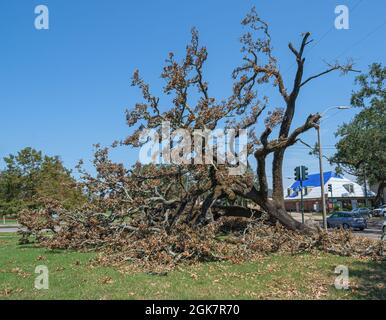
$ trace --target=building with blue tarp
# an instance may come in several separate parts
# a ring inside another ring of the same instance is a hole
[[[328,208],[331,209],[335,206],[338,206],[343,209],[353,209],[359,206],[365,206],[365,188],[353,181],[332,171],[324,172],[324,178],[326,199]],[[309,179],[302,182],[303,190],[304,207],[306,211],[321,211],[321,193],[320,174],[309,174]],[[301,197],[300,186],[300,181],[296,181],[286,190],[285,203],[287,211],[300,211],[300,201]],[[367,197],[370,204],[375,195],[372,191],[368,190]],[[331,192],[329,192],[329,184],[330,186]]]

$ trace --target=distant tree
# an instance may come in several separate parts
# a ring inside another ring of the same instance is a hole
[[[386,186],[386,91],[385,83],[386,75],[386,68],[379,63],[375,63],[370,66],[369,73],[358,76],[355,82],[360,86],[359,90],[353,93],[351,101],[352,105],[364,109],[357,114],[351,122],[343,124],[338,130],[335,135],[341,138],[336,145],[337,151],[331,161],[337,164],[339,168],[358,177],[359,182],[363,182],[365,178],[372,184],[378,184],[378,189],[376,198],[376,202],[380,204],[382,192]]]
[[[28,147],[20,151],[15,155],[12,154],[4,158],[6,166],[4,170],[0,173],[0,213],[5,214],[16,214],[25,208],[36,209],[42,206],[47,201],[57,201],[67,208],[71,208],[82,202],[83,196],[69,170],[64,167],[62,161],[57,157],[43,156],[42,152]]]

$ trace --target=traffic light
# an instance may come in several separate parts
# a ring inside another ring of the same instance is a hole
[[[296,167],[294,170],[294,172],[295,180],[297,181],[301,180],[301,169],[300,167]]]
[[[294,171],[295,180],[298,181],[302,180],[300,181],[308,180],[308,168],[305,166],[299,166],[295,168]]]
[[[308,180],[308,168],[305,166],[300,167],[302,168],[302,180],[305,181],[303,180]]]
[[[328,184],[328,192],[331,192],[332,194],[332,185],[330,184]]]

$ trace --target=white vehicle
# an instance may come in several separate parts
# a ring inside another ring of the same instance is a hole
[[[384,217],[386,217],[386,205],[384,205],[378,208],[373,210],[372,212],[373,216]]]

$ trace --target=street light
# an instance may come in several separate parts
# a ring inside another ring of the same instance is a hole
[[[329,111],[333,109],[344,110],[350,109],[353,107],[349,106],[332,106],[330,107],[325,110],[320,114],[321,116],[321,118]]]
[[[322,119],[327,112],[333,109],[344,110],[350,109],[352,107],[350,106],[333,106],[328,108],[325,111],[320,114],[320,118],[318,123],[316,127],[318,140],[319,165],[320,173],[321,196],[322,207],[323,217],[323,227],[326,231],[327,229],[326,207],[325,199],[324,182],[323,164],[322,161],[323,156],[322,151],[320,133],[320,123],[321,123],[320,119]]]

